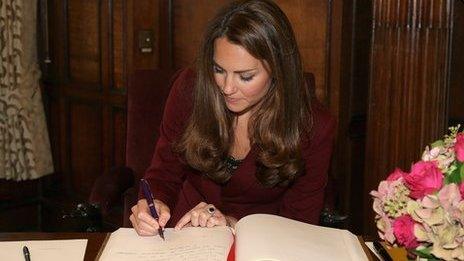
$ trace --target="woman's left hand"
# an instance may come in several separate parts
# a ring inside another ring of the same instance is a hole
[[[184,215],[178,222],[175,227],[176,231],[186,226],[203,227],[226,226],[228,223],[225,215],[221,213],[222,212],[216,209],[214,205],[205,203],[206,202],[201,202],[195,207]]]

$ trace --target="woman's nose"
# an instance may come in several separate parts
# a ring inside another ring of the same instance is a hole
[[[230,95],[234,93],[235,93],[236,89],[234,81],[232,75],[228,75],[224,77],[224,79],[222,91],[224,94],[225,95]]]

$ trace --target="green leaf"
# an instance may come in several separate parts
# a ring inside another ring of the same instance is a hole
[[[431,144],[432,149],[433,148],[442,146],[441,147],[445,146],[444,145],[444,141],[442,140],[438,140],[434,142]]]
[[[460,170],[460,175],[461,181],[464,181],[464,164],[462,163],[457,163],[457,165]]]
[[[445,173],[446,176],[452,175],[450,174],[457,169],[458,169],[456,160],[455,162],[454,162],[449,166],[447,171]]]
[[[459,168],[455,168],[448,176],[446,176],[445,180],[445,184],[455,183],[460,185],[462,178],[460,171],[461,172]]]
[[[422,258],[427,258],[427,260],[437,261],[440,260],[433,256],[431,253],[432,248],[431,247],[427,247],[429,248],[426,248],[418,250],[417,249],[412,251],[413,253]]]

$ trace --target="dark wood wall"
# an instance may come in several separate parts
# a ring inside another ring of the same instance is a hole
[[[367,140],[364,185],[364,195],[377,188],[379,181],[383,179],[397,167],[409,172],[412,163],[419,161],[425,146],[439,138],[445,133],[449,120],[449,110],[455,119],[462,119],[462,96],[451,97],[462,91],[462,83],[453,82],[450,89],[450,79],[457,80],[463,72],[458,66],[463,58],[458,56],[462,38],[462,1],[448,0],[424,1],[426,0],[404,1],[395,0],[383,1],[377,0],[373,6],[373,25],[371,55]],[[368,221],[373,220],[374,214],[371,208],[372,200],[368,197],[364,197],[364,217]],[[370,222],[364,222],[364,232],[375,235],[375,226]],[[453,70],[450,65],[454,64]]]
[[[464,1],[456,1],[453,7],[454,9],[452,28],[450,63],[449,97],[448,108],[448,125],[455,125],[459,123],[464,127],[464,115],[463,111],[464,105],[464,36]]]
[[[126,64],[127,50],[125,39],[127,4],[121,0],[83,1],[72,0],[66,1],[49,1],[48,20],[50,55],[51,63],[43,65],[47,72],[43,79],[49,114],[51,140],[56,172],[43,180],[43,226],[49,230],[65,211],[70,211],[73,205],[87,199],[96,177],[109,170],[112,166],[124,164],[125,116],[125,97],[128,69]]]
[[[132,72],[139,69],[179,68],[193,64],[204,27],[217,9],[229,1],[185,0],[111,0],[89,1],[67,0],[49,0],[49,42],[50,64],[43,64],[45,97],[56,170],[55,174],[42,180],[37,190],[43,200],[42,212],[52,214],[43,217],[42,225],[47,226],[47,220],[53,220],[53,216],[59,216],[59,211],[87,198],[96,177],[109,171],[111,167],[124,164],[125,114],[125,98],[127,79]],[[362,42],[364,29],[356,31],[359,36],[353,37],[355,30],[354,18],[357,11],[351,1],[332,1],[322,0],[296,1],[276,1],[288,16],[293,26],[303,59],[305,71],[314,73],[316,80],[316,94],[330,109],[339,122],[337,139],[338,143],[331,172],[334,180],[334,187],[338,194],[332,198],[342,212],[348,213],[359,205],[351,203],[351,191],[359,190],[360,184],[351,179],[351,173],[360,173],[358,151],[352,151],[363,148],[365,113],[362,101],[353,97],[346,102],[353,88],[357,88],[362,96],[368,86],[359,84],[362,80],[353,81],[352,71],[362,75],[365,68],[356,66],[354,61],[362,59],[362,64],[367,64],[367,49],[361,48],[356,51],[357,58],[353,58],[354,40]],[[141,30],[152,30],[154,43],[152,52],[144,53],[138,49],[138,37]]]
[[[230,1],[156,0],[103,0],[97,1],[61,0],[48,0],[48,12],[49,48],[45,51],[50,54],[51,63],[43,64],[44,75],[43,80],[56,173],[42,180],[43,196],[46,200],[43,208],[54,211],[56,205],[86,200],[96,177],[108,172],[111,167],[124,164],[125,117],[125,98],[128,77],[136,69],[147,69],[178,68],[190,65],[194,62],[199,42],[205,25],[219,7]],[[350,35],[342,34],[342,24],[345,17],[343,1],[312,0],[308,1],[277,1],[292,22],[303,59],[305,70],[316,74],[316,96],[326,104],[338,119],[343,98],[340,85],[342,71],[341,66],[343,46],[342,42],[345,38],[350,39]],[[139,33],[144,30],[152,31],[154,45],[151,52],[145,53],[138,48]],[[339,178],[344,177],[343,173],[336,173]],[[342,126],[339,133],[347,132]]]
[[[49,13],[50,47],[51,63],[44,65],[48,72],[43,78],[49,109],[50,132],[56,171],[50,182],[55,182],[61,194],[78,199],[87,198],[96,176],[106,171],[112,166],[124,163],[124,136],[126,76],[125,51],[123,37],[125,18],[125,4],[121,1],[84,1],[70,0],[68,1],[49,1],[50,8]]]
[[[54,174],[38,181],[17,183],[13,182],[0,182],[0,199],[18,203],[0,205],[0,224],[26,212],[37,218],[8,223],[8,230],[51,228],[62,210],[87,199],[95,179],[115,166],[123,165],[125,161],[126,94],[128,78],[134,70],[179,68],[193,64],[204,27],[218,8],[229,0],[48,0],[48,20],[50,64],[42,63],[44,96],[56,170]],[[304,69],[316,75],[316,95],[331,111],[338,120],[336,144],[330,173],[336,193],[331,199],[339,211],[350,216],[348,227],[357,233],[372,232],[373,219],[370,209],[371,202],[366,192],[387,175],[390,167],[407,161],[398,146],[388,150],[397,153],[388,157],[390,164],[377,165],[380,159],[372,156],[385,156],[385,150],[381,151],[376,141],[394,135],[393,144],[400,144],[400,132],[391,132],[398,129],[385,128],[390,121],[379,116],[387,107],[398,102],[382,86],[395,87],[395,93],[412,89],[402,89],[397,84],[400,78],[406,82],[416,80],[420,72],[396,75],[385,73],[411,61],[407,48],[400,55],[396,46],[406,46],[407,42],[394,42],[400,39],[421,39],[417,44],[429,53],[443,46],[422,43],[421,29],[414,31],[385,26],[379,19],[394,17],[394,7],[406,8],[403,0],[376,1],[320,0],[276,0],[292,23],[303,59]],[[464,34],[462,3],[454,6],[453,30],[438,30],[430,29],[429,38],[435,35],[442,40],[440,33],[450,35],[449,68],[450,98],[448,106],[437,104],[437,108],[448,111],[450,121],[462,121],[462,78],[464,67],[461,45]],[[142,52],[139,47],[139,33],[149,30],[153,44],[151,52]],[[448,115],[441,115],[440,125],[435,126],[433,135],[422,135],[418,146],[443,130]],[[406,103],[395,119],[399,119],[413,110]],[[414,0],[422,3],[419,8],[432,8],[431,1]],[[438,83],[441,74],[432,74],[427,79]],[[422,99],[432,99],[439,93],[429,92]],[[419,149],[410,149],[407,155],[417,155]],[[389,11],[383,10],[380,3],[390,7]],[[366,132],[372,137],[366,143]],[[371,114],[367,125],[369,105]],[[376,24],[372,35],[373,19]],[[46,45],[41,44],[42,54]],[[415,131],[410,135],[421,135]],[[368,152],[365,158],[366,145]]]

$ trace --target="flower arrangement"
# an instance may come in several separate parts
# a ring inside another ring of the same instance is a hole
[[[430,259],[459,260],[464,260],[464,132],[459,132],[460,126],[450,128],[450,134],[428,146],[423,153],[422,160],[413,164],[409,173],[405,172],[398,168],[393,171],[385,180],[380,182],[378,189],[371,192],[374,200],[373,207],[376,214],[376,223],[380,238],[392,245],[405,247],[418,257]]]

